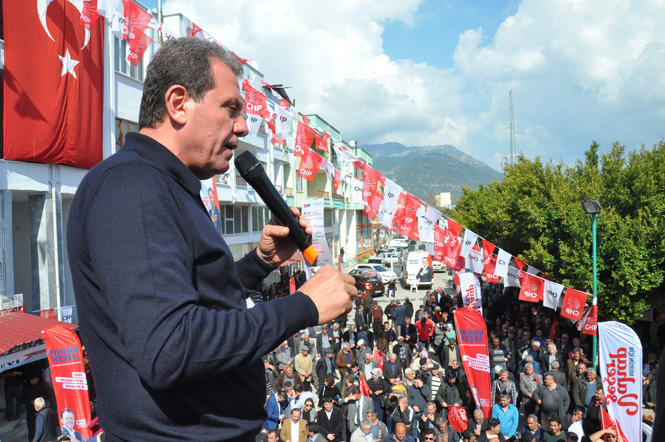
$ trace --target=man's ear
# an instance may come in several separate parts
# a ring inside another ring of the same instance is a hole
[[[180,85],[172,85],[167,91],[165,95],[165,101],[168,115],[173,122],[179,125],[184,125],[187,121],[186,104],[191,97],[189,95],[185,87]]]

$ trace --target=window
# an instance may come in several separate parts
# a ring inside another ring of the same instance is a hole
[[[224,234],[236,234],[249,233],[249,206],[231,205],[225,205],[220,207],[220,211],[223,217],[223,224]]]
[[[252,232],[261,232],[263,228],[268,222],[270,218],[270,212],[268,208],[259,206],[252,206]]]
[[[122,40],[114,36],[114,67],[115,71],[122,73],[141,82],[144,80],[144,63],[142,58],[137,67],[127,61],[128,43],[126,40]]]
[[[333,213],[332,209],[325,209],[324,207],[324,227],[332,227],[333,225],[333,220],[332,222],[333,217]]]
[[[116,146],[115,151],[118,151],[124,146],[126,134],[130,132],[138,132],[138,124],[127,120],[116,118],[116,127],[115,131],[116,139]]]

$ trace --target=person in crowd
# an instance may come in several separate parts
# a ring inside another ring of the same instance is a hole
[[[454,359],[460,363],[461,363],[462,359],[461,355],[456,339],[452,338],[448,340],[448,345],[442,348],[440,360],[441,366],[445,369],[452,366]]]
[[[579,362],[577,365],[576,371],[572,373],[567,382],[568,392],[572,393],[577,383],[580,380],[585,378],[588,365],[583,362]]]
[[[421,435],[421,439],[423,439],[422,432],[427,429],[436,429],[438,419],[442,417],[436,410],[438,408],[434,402],[428,402],[426,406],[426,410],[420,417],[418,422],[419,432]]]
[[[493,373],[497,367],[502,368],[506,367],[510,358],[509,351],[503,345],[498,337],[494,337],[492,340],[492,345],[489,349],[490,367]]]
[[[396,354],[400,362],[402,367],[408,367],[412,354],[412,349],[409,345],[405,343],[404,337],[400,336],[397,338],[397,342],[392,348],[392,353]]]
[[[312,357],[309,352],[309,348],[306,344],[302,343],[300,346],[300,353],[295,356],[294,360],[295,370],[303,382],[305,390],[310,390],[312,384],[313,378],[312,374],[314,366]]]
[[[374,440],[371,433],[372,425],[371,421],[365,417],[360,423],[358,427],[351,434],[350,438],[350,442],[374,442]]]
[[[280,373],[283,372],[287,365],[293,365],[293,359],[294,355],[293,355],[290,347],[289,346],[288,341],[284,341],[282,344],[280,349],[276,353],[278,364],[277,368]]]
[[[360,373],[364,376],[367,381],[372,377],[372,372],[374,369],[378,369],[378,362],[372,359],[372,353],[366,352],[363,357],[360,361],[359,365],[359,369]]]
[[[36,413],[35,422],[35,434],[31,440],[37,442],[52,442],[59,436],[59,430],[58,421],[56,412],[52,409],[46,406],[46,401],[42,396],[34,399],[34,408]]]
[[[452,371],[448,371],[446,375],[446,382],[442,384],[435,398],[435,402],[441,407],[443,417],[447,418],[449,406],[456,405],[462,405],[463,401],[459,390],[457,387],[457,379]]]
[[[467,429],[471,431],[475,436],[479,437],[485,431],[489,428],[489,423],[487,419],[485,419],[482,409],[476,409],[472,414],[472,419],[469,419],[468,425]]]
[[[551,342],[547,344],[546,353],[542,353],[540,357],[540,361],[542,366],[545,371],[554,371],[554,370],[563,372],[564,363],[562,354],[557,350],[556,344]],[[558,368],[554,368],[552,365],[555,361],[558,362]],[[565,380],[565,374],[564,377]]]
[[[400,422],[406,427],[406,431],[410,434],[414,434],[414,427],[416,423],[416,418],[414,409],[409,405],[409,399],[406,397],[401,397],[398,401],[398,405],[393,412],[391,416],[391,420],[397,432],[397,426]]]
[[[291,409],[296,408],[303,409],[307,400],[316,401],[316,396],[310,391],[305,389],[303,385],[296,385],[293,389],[294,395],[291,401]]]
[[[312,422],[316,422],[317,412],[313,398],[307,398],[304,403],[301,417],[304,421],[308,423]]]
[[[379,306],[377,301],[374,299],[371,308],[370,316],[371,318],[372,330],[375,335],[379,334],[383,326],[384,319],[384,315],[383,308]]]
[[[307,442],[328,442],[328,440],[320,433],[318,424],[314,422],[309,422],[306,427],[307,427],[307,431],[308,435]]]
[[[5,414],[5,419],[9,421],[16,419],[20,419],[22,412],[24,408],[23,404],[19,401],[23,387],[23,372],[18,368],[3,371],[0,375],[0,378],[4,379]]]
[[[31,371],[27,369],[23,370],[27,373],[24,375],[27,379],[27,383],[23,387],[18,401],[25,406],[26,414],[26,423],[28,430],[28,440],[34,440],[35,430],[35,425],[37,412],[34,407],[34,400],[39,397],[48,398],[49,392],[38,370]],[[46,407],[50,407],[52,405],[47,403]]]
[[[416,326],[418,337],[418,342],[422,344],[427,351],[429,348],[429,344],[434,332],[434,323],[428,318],[426,313],[416,322]]]
[[[584,407],[585,413],[594,398],[599,382],[596,378],[596,372],[594,368],[588,368],[586,371],[586,377],[578,381],[573,388],[572,396],[575,407]]]
[[[266,399],[272,394],[276,391],[276,387],[278,375],[275,368],[271,363],[270,358],[266,356],[263,360],[264,360],[264,364],[266,384]]]
[[[336,359],[337,368],[339,372],[341,377],[343,377],[351,367],[352,364],[356,361],[354,353],[350,348],[349,343],[344,343],[341,350],[338,353]]]
[[[516,436],[516,434],[519,418],[519,412],[516,406],[510,403],[511,401],[511,396],[507,393],[502,393],[500,396],[499,403],[493,406],[492,411],[492,418],[499,419],[501,428],[500,433],[507,438],[512,438]]]
[[[365,322],[365,318],[364,307],[362,303],[359,303],[357,306],[356,312],[354,316],[355,327],[359,327],[362,325],[367,325]],[[351,330],[350,326],[348,330]],[[347,343],[348,341],[348,335],[347,337]],[[358,297],[356,300],[359,301]]]
[[[415,442],[415,439],[409,433],[406,425],[400,422],[395,425],[395,428],[393,433],[383,439],[383,442]]]
[[[643,403],[644,407],[649,407],[651,403],[656,404],[657,381],[657,377],[659,365],[658,356],[654,353],[649,353],[646,364],[644,365],[643,372]]]
[[[323,390],[325,385],[324,382],[325,379],[330,376],[334,378],[337,376],[337,370],[336,363],[333,359],[333,353],[331,348],[327,348],[323,350],[323,356],[316,363],[316,371],[319,384],[318,392],[319,396]]]
[[[543,440],[543,435],[545,431],[539,423],[539,420],[536,414],[529,414],[526,420],[527,424],[522,429],[520,435],[521,438],[524,438],[525,434],[529,433],[533,436],[533,440],[538,441]]]
[[[524,413],[528,415],[536,413],[537,403],[533,398],[534,393],[539,386],[543,384],[543,375],[535,374],[531,363],[527,363],[525,366],[525,373],[520,374],[520,389],[523,408],[524,406]]]
[[[374,441],[380,441],[384,439],[389,435],[388,428],[385,423],[380,420],[377,413],[378,410],[374,409],[370,409],[367,413],[367,417],[370,421],[372,425],[370,432]]]
[[[400,335],[404,338],[406,343],[414,350],[418,341],[418,334],[417,329],[414,324],[411,323],[411,317],[407,316],[405,319],[405,323],[402,327]]]
[[[371,377],[367,380],[370,391],[370,396],[373,402],[375,412],[379,415],[379,419],[383,421],[383,409],[385,405],[386,397],[387,392],[390,390],[390,385],[382,376],[382,372],[380,368],[375,368],[372,370]]]
[[[394,331],[390,326],[390,323],[386,320],[383,325],[383,329],[379,332],[377,338],[377,342],[385,341],[387,348],[392,348],[396,340],[397,342],[397,337]]]
[[[571,418],[571,422],[568,427],[567,432],[573,432],[578,436],[578,440],[581,442],[585,434],[584,431],[584,423],[583,423],[585,411],[584,407],[576,406],[573,411]]]
[[[391,385],[395,385],[397,379],[402,379],[403,374],[403,367],[401,361],[398,360],[396,353],[391,353],[389,357],[388,361],[384,362],[383,373],[384,377]]]
[[[570,404],[570,398],[565,389],[557,385],[552,374],[548,372],[544,377],[544,384],[537,389],[534,396],[540,406],[541,417],[541,421],[546,432],[550,430],[548,426],[550,421],[549,417],[556,416],[565,416]]]
[[[563,432],[562,427],[561,419],[557,416],[552,416],[549,420],[549,425],[550,429],[543,434],[543,442],[566,442],[566,434]]]
[[[596,390],[594,399],[587,408],[586,415],[583,422],[584,433],[588,435],[592,434],[600,430],[601,424],[600,420],[601,418],[601,407],[607,412],[607,405],[601,383],[599,384]]]
[[[430,390],[430,400],[434,400],[436,398],[441,387],[446,381],[443,371],[440,368],[439,364],[433,363],[432,369],[430,374],[429,381],[428,385]]]
[[[289,402],[287,393],[284,391],[277,392],[270,396],[266,402],[265,409],[267,416],[262,428],[267,431],[277,429],[280,424],[285,418],[284,410],[288,407],[288,402]]]
[[[517,365],[517,360],[518,340],[516,336],[516,328],[513,326],[509,326],[507,330],[507,334],[501,342],[506,351],[508,355],[508,361],[506,361],[506,365],[511,372],[515,372]]]
[[[345,431],[346,427],[343,413],[340,409],[333,405],[333,399],[330,397],[326,397],[322,400],[323,405],[322,409],[317,412],[317,423],[319,427],[319,432],[330,442],[341,442],[345,437]]]
[[[513,404],[517,404],[517,388],[514,381],[509,380],[509,373],[507,369],[503,368],[500,372],[499,378],[493,381],[492,386],[492,403],[495,404],[499,403],[500,395],[504,393],[509,395]]]
[[[567,380],[564,372],[560,371],[559,361],[554,360],[551,364],[551,370],[547,373],[551,373],[554,377],[556,383],[563,388],[566,389],[567,385]]]
[[[287,365],[284,370],[280,375],[277,380],[276,387],[277,391],[281,391],[284,387],[284,383],[288,381],[291,386],[299,385],[303,385],[303,381],[298,373],[296,373],[292,365]]]
[[[297,408],[293,408],[290,414],[290,418],[285,420],[280,433],[280,437],[283,441],[302,442],[306,442],[308,437],[307,428],[306,429],[307,422],[301,418],[301,410]]]
[[[349,388],[347,392],[348,409],[347,410],[346,417],[348,432],[353,433],[358,428],[360,424],[366,417],[368,411],[374,407],[372,399],[363,395],[358,387],[354,385]]]
[[[500,434],[500,421],[495,418],[490,418],[488,421],[488,427],[476,440],[479,442],[504,442],[505,438]]]
[[[365,339],[359,339],[357,343],[355,358],[355,361],[360,361],[359,363],[363,361],[368,354],[371,361],[372,354],[372,350],[366,343]]]
[[[330,350],[335,355],[335,348],[332,336],[328,334],[329,330],[327,327],[323,327],[319,335],[317,335],[316,342],[316,346],[319,351],[323,354],[325,350]]]
[[[335,378],[331,375],[325,377],[323,383],[323,387],[319,394],[319,404],[323,404],[323,398],[330,398],[336,400],[342,397],[341,391],[335,383]]]
[[[411,381],[407,380],[406,384],[407,390],[407,396],[410,407],[414,410],[414,419],[418,420],[422,414],[426,411],[427,404],[431,395],[428,387],[421,379],[415,378]],[[418,429],[417,424],[414,423],[414,437],[418,438]]]
[[[461,438],[462,442],[476,442],[478,436],[476,435],[468,429],[462,433]]]

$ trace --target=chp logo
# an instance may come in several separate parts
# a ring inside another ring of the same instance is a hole
[[[581,316],[582,312],[582,307],[581,303],[579,299],[574,297],[571,297],[565,309],[565,312],[575,318]]]
[[[523,292],[525,297],[529,299],[538,299],[538,293],[540,288],[538,283],[535,281],[531,279],[529,279],[524,286],[524,288]]]

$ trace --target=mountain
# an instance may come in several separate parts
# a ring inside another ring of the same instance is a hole
[[[425,201],[430,200],[432,196],[442,192],[450,192],[454,202],[459,199],[464,184],[473,189],[477,188],[479,183],[488,183],[494,180],[503,180],[503,174],[451,145],[423,146],[406,146],[395,141],[382,144],[370,145],[362,145],[362,148],[372,155],[374,168],[395,182],[414,195]]]

